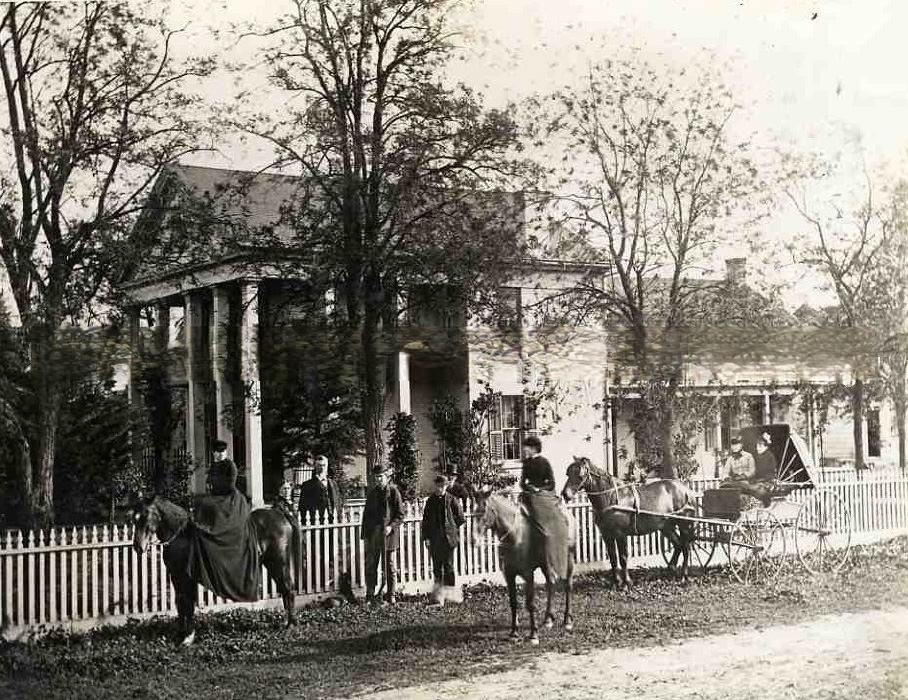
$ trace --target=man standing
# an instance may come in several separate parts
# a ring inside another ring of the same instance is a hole
[[[337,484],[327,476],[328,460],[325,455],[319,455],[314,459],[313,476],[302,485],[299,498],[299,510],[302,517],[308,516],[310,525],[320,521],[333,522],[335,511],[341,506]]]
[[[386,600],[390,605],[395,603],[394,589],[396,581],[396,567],[395,558],[399,543],[399,530],[403,517],[403,501],[400,493],[396,486],[390,483],[390,475],[382,465],[377,465],[373,472],[376,483],[368,492],[362,518],[361,537],[365,542],[365,554],[366,598],[367,602],[374,602],[379,562],[384,562],[384,571],[386,590]]]
[[[448,490],[447,478],[440,474],[435,477],[435,491],[427,500],[424,508],[421,529],[422,540],[428,542],[433,565],[435,584],[433,595],[436,605],[443,605],[446,598],[456,599],[455,587],[454,554],[460,542],[459,529],[465,522],[462,506],[459,499]]]

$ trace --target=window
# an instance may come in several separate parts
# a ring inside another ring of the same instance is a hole
[[[491,413],[489,419],[489,447],[492,460],[497,462],[511,460],[519,460],[521,456],[521,447],[523,439],[528,435],[536,433],[536,409],[534,404],[521,395],[507,395],[499,397],[498,405]]]
[[[714,416],[710,415],[704,423],[704,450],[711,451],[716,450],[718,446],[716,438],[717,430],[717,423]]]
[[[497,324],[500,329],[516,329],[520,327],[522,314],[521,303],[521,290],[517,287],[502,287],[498,289],[497,308]]]
[[[871,409],[866,412],[867,432],[867,451],[868,457],[881,457],[881,441],[880,418],[880,413],[879,409]]]

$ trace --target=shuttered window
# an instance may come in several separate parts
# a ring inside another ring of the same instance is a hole
[[[519,460],[521,456],[521,446],[524,438],[528,435],[537,433],[536,424],[536,409],[534,403],[527,401],[523,395],[501,395],[498,400],[497,405],[490,414],[489,423],[489,437],[488,441],[491,458],[493,462],[499,462],[511,460]]]

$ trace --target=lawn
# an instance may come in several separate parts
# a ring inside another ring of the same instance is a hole
[[[425,598],[405,599],[392,609],[361,606],[300,610],[300,626],[283,630],[280,613],[240,611],[199,616],[196,646],[183,650],[174,647],[175,626],[172,619],[159,619],[77,635],[56,634],[31,642],[0,645],[0,697],[216,697],[221,698],[336,697],[512,668],[530,663],[537,654],[553,651],[581,653],[592,648],[646,646],[679,639],[813,618],[824,614],[908,604],[908,537],[856,550],[838,578],[810,580],[793,559],[776,584],[746,586],[732,582],[718,570],[682,586],[658,570],[638,570],[634,590],[629,594],[615,593],[605,572],[584,576],[575,581],[574,632],[568,634],[559,626],[542,632],[542,645],[512,644],[507,638],[509,616],[504,588],[480,585],[467,590],[464,605],[428,610]],[[559,620],[562,598],[556,603]]]

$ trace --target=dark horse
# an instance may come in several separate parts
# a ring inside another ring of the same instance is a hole
[[[683,554],[681,581],[688,580],[690,546],[693,536],[692,523],[635,511],[644,511],[668,515],[693,515],[695,511],[694,500],[686,486],[681,481],[664,479],[642,485],[622,483],[594,465],[586,457],[576,457],[567,470],[567,480],[561,495],[568,501],[580,490],[586,491],[596,517],[596,521],[605,542],[616,588],[621,591],[632,584],[627,571],[627,536],[645,535],[660,530],[676,548],[668,567],[674,572],[679,555]]]
[[[539,643],[536,621],[534,574],[536,569],[541,569],[545,578],[547,595],[547,605],[543,622],[546,627],[551,627],[555,620],[552,610],[554,584],[558,578],[557,574],[549,569],[537,538],[531,537],[531,530],[527,519],[520,514],[517,507],[504,497],[477,492],[474,497],[476,502],[472,536],[474,544],[484,538],[486,530],[492,530],[500,541],[499,552],[508,590],[511,613],[511,639],[519,640],[518,628],[516,576],[520,576],[524,581],[526,605],[530,620],[530,640],[533,645]],[[570,612],[573,569],[573,546],[566,540],[563,545],[567,550],[567,574],[565,580],[564,628],[569,631],[573,629],[573,620]]]
[[[188,577],[187,568],[190,544],[186,530],[189,525],[189,514],[181,507],[157,495],[139,507],[135,517],[134,549],[141,554],[145,551],[152,533],[163,543],[163,558],[176,594],[182,646],[189,646],[194,640],[194,611],[196,603],[198,582]],[[299,536],[298,531],[280,510],[259,507],[250,513],[262,561],[268,573],[276,583],[284,605],[288,626],[295,624],[295,597],[293,580]]]

